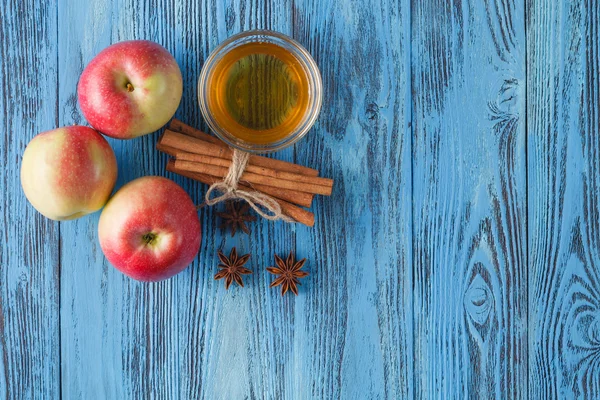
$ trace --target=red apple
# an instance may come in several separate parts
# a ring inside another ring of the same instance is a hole
[[[182,94],[182,76],[178,65],[173,56],[162,46],[154,42],[143,40],[134,40],[114,44],[100,52],[85,68],[80,78],[77,90],[80,107],[86,119],[94,128],[111,137],[122,139],[129,139],[156,131],[167,123],[177,110]]]
[[[41,133],[32,139],[25,149],[21,166],[21,183],[25,194],[30,203],[43,215],[54,220],[71,220],[96,211],[103,207],[111,193],[117,178],[117,162],[113,151],[104,137],[91,128],[82,126],[69,126]]]
[[[99,224],[99,239],[101,247],[106,257],[113,266],[130,277],[142,281],[157,281],[172,277],[186,268],[196,256],[199,250],[201,235],[201,229],[196,207],[187,193],[178,185],[169,179],[153,176],[148,176],[137,179],[125,185],[111,198],[101,214]]]

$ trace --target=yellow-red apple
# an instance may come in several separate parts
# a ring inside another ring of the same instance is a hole
[[[117,178],[117,162],[113,151],[104,137],[91,128],[82,126],[69,126],[45,132],[34,137],[26,147],[21,164],[21,183],[25,194],[30,203],[43,215],[54,220],[71,220],[96,211],[105,205],[111,193]]]
[[[116,268],[129,277],[143,281],[157,281],[172,277],[186,268],[196,256],[199,250],[201,235],[201,229],[196,207],[187,193],[176,183],[166,178],[154,176],[147,176],[135,180],[122,187],[109,201],[101,214],[98,228],[100,245],[108,261]]]
[[[96,129],[106,135],[121,139],[129,139],[156,131],[167,123],[177,110],[182,94],[182,78],[180,69],[174,57],[163,47],[157,43],[145,40],[133,40],[114,44],[100,52],[85,68],[80,78],[77,90],[80,107],[87,121]]]

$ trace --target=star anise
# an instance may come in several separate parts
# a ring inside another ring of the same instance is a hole
[[[227,257],[220,251],[218,252],[218,256],[221,262],[217,267],[221,269],[214,277],[215,280],[219,280],[225,278],[225,286],[227,290],[234,280],[239,286],[243,287],[242,275],[252,274],[252,271],[242,266],[248,261],[251,255],[249,254],[239,257],[238,256],[235,246],[231,251],[229,257]]]
[[[289,290],[298,296],[298,290],[297,286],[300,285],[299,278],[303,278],[309,275],[308,272],[300,270],[306,262],[306,258],[294,263],[294,256],[292,252],[290,252],[286,260],[282,260],[279,256],[275,255],[277,267],[270,267],[266,268],[269,273],[280,276],[269,285],[273,287],[281,285],[281,294],[282,296]]]
[[[239,229],[248,235],[250,231],[246,223],[255,221],[256,217],[249,215],[248,212],[250,208],[249,204],[246,203],[239,207],[239,202],[231,201],[226,202],[226,212],[217,212],[216,214],[223,219],[220,228],[225,230],[228,226],[231,227],[231,237],[233,237],[237,231]]]

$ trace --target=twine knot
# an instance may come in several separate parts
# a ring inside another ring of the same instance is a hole
[[[247,202],[257,214],[266,219],[271,220],[282,220],[286,222],[294,222],[294,220],[283,214],[279,203],[272,197],[257,191],[250,191],[238,189],[238,185],[240,178],[245,170],[249,160],[250,154],[233,148],[232,162],[227,174],[223,180],[210,186],[205,196],[205,204],[211,206],[227,200],[242,200]],[[221,193],[217,197],[211,198],[214,191]]]

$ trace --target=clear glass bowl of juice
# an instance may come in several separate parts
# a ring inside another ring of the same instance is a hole
[[[198,94],[201,111],[211,130],[221,139],[234,148],[255,153],[275,152],[294,143],[306,135],[318,117],[322,102],[322,81],[318,67],[308,51],[293,39],[277,32],[262,30],[254,30],[235,35],[221,44],[210,54],[203,67],[198,83]]]

